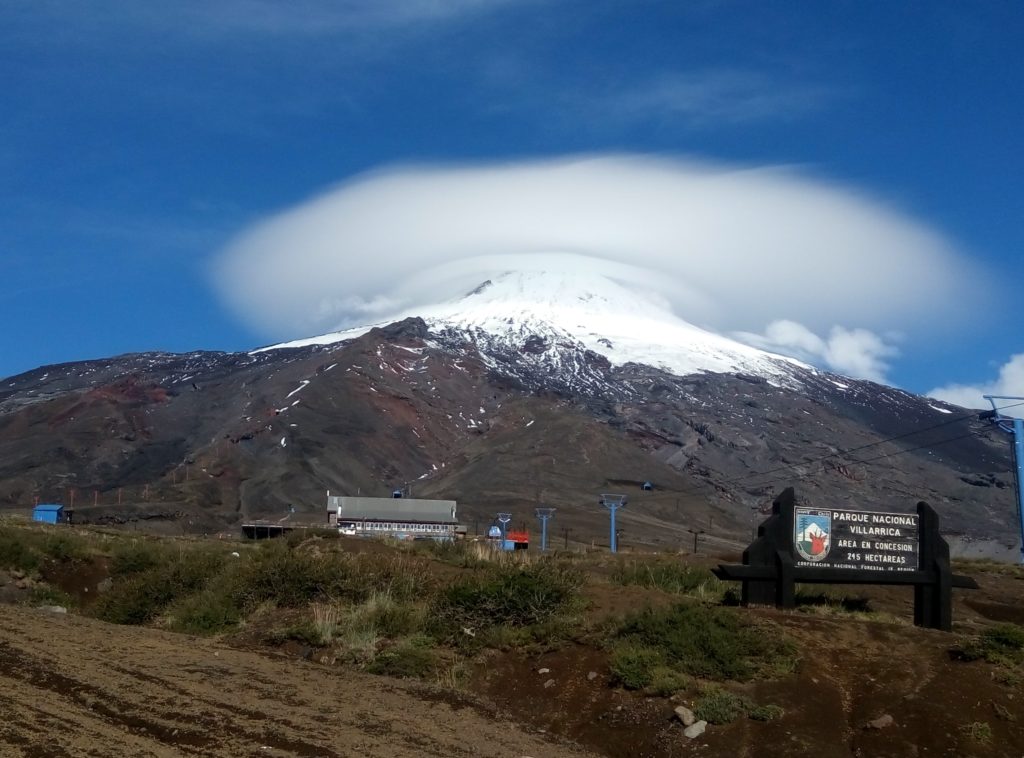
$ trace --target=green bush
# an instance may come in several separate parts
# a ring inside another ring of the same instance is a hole
[[[497,625],[519,628],[542,624],[570,609],[577,598],[582,578],[575,570],[564,568],[550,561],[543,561],[524,566],[502,565],[482,575],[453,584],[443,591],[431,606],[429,614],[431,631],[442,640],[448,642],[465,642],[466,638]]]
[[[970,740],[978,743],[987,744],[992,740],[993,732],[991,726],[986,722],[975,721],[960,726],[959,729],[962,734]]]
[[[687,603],[664,609],[648,609],[626,617],[611,634],[615,641],[636,647],[657,650],[661,658],[661,664],[692,676],[710,679],[744,680],[763,675],[792,671],[796,661],[795,646],[779,632],[769,632],[744,620],[732,609]]]
[[[196,594],[190,595],[177,603],[170,609],[171,621],[171,628],[176,631],[194,634],[204,635],[220,633],[237,625],[241,620],[241,612],[224,593],[206,590]]]
[[[84,559],[88,556],[89,550],[86,541],[81,537],[63,532],[58,533],[47,533],[43,541],[42,550],[47,557],[60,562],[67,562]]]
[[[169,551],[162,544],[145,541],[134,541],[128,542],[122,542],[116,546],[112,553],[110,569],[112,576],[117,577],[138,574],[153,568],[162,563],[168,562],[171,558]]]
[[[422,628],[424,620],[421,608],[407,601],[396,601],[388,593],[374,593],[365,603],[369,621],[379,632],[383,636],[389,638],[396,638],[408,636],[418,631]]]
[[[674,594],[689,594],[716,579],[707,569],[688,566],[678,562],[669,563],[652,561],[642,562],[633,561],[619,564],[613,571],[612,578],[617,583],[628,586],[633,585],[659,589]]]
[[[0,567],[15,570],[20,570],[30,574],[37,572],[44,560],[55,560],[61,562],[67,562],[84,558],[89,554],[89,545],[84,537],[62,531],[56,532],[51,529],[43,529],[8,527],[0,527]]]
[[[232,581],[232,598],[240,608],[251,610],[264,602],[271,602],[282,607],[299,607],[313,601],[334,601],[363,602],[375,592],[387,592],[398,601],[421,595],[425,582],[422,570],[418,571],[406,561],[394,560],[385,562],[375,557],[336,552],[319,553],[303,549],[289,549],[285,541],[273,541],[263,544],[260,550],[248,554],[239,566]]]
[[[752,720],[765,722],[775,720],[782,717],[785,713],[784,709],[776,705],[771,704],[767,705],[754,707],[749,713],[749,716]]]
[[[651,680],[647,690],[652,694],[664,697],[669,697],[681,691],[687,690],[692,684],[691,678],[670,667],[664,666],[657,666],[652,670]]]
[[[628,689],[643,689],[652,683],[655,670],[663,665],[663,656],[659,651],[650,648],[630,645],[623,645],[612,650],[609,663],[613,683],[620,684]]]
[[[438,664],[437,656],[431,648],[431,639],[421,636],[416,636],[397,644],[378,653],[366,668],[370,673],[405,678],[427,678],[436,672]]]
[[[1002,623],[985,630],[980,636],[962,641],[956,651],[962,660],[984,660],[991,663],[1013,666],[1024,662],[1024,628],[1010,623]]]
[[[286,534],[285,539],[286,544],[291,548],[297,547],[308,540],[317,539],[336,540],[340,538],[340,534],[337,529],[323,528],[299,528],[291,531]]]
[[[413,550],[422,553],[442,562],[461,567],[475,567],[484,563],[473,551],[474,543],[463,540],[421,540],[413,543]]]
[[[13,570],[18,570],[28,573],[33,573],[37,571],[41,562],[41,556],[39,552],[31,548],[27,530],[21,530],[5,527],[0,527],[0,567]]]
[[[852,596],[833,590],[827,590],[823,591],[816,587],[810,588],[797,585],[794,599],[797,607],[820,607],[835,611],[850,613],[867,613],[871,611],[869,599],[863,596]]]
[[[170,604],[204,588],[211,578],[217,575],[223,567],[224,554],[218,551],[198,549],[192,549],[183,552],[170,562],[127,577],[113,584],[112,589],[100,596],[92,612],[99,618],[112,623],[135,625],[146,623],[162,613]]]
[[[73,608],[76,604],[75,599],[65,592],[57,588],[47,584],[43,584],[34,586],[27,602],[33,606],[42,606],[46,605],[59,606],[66,608]]]
[[[715,687],[708,687],[697,700],[693,709],[696,717],[711,724],[728,724],[756,709],[747,699],[723,689]]]

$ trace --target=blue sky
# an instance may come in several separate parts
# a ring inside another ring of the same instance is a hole
[[[834,187],[927,228],[975,268],[935,294],[936,303],[891,325],[868,324],[894,351],[885,355],[884,379],[921,393],[946,384],[991,384],[1004,366],[1010,378],[994,389],[1020,394],[1012,358],[1024,353],[1015,294],[1024,282],[1021,128],[1024,124],[1024,69],[1019,59],[1024,7],[1013,2],[602,2],[598,0],[342,0],[337,2],[179,1],[172,11],[150,2],[7,0],[0,13],[0,376],[47,364],[142,350],[245,349],[277,339],[231,306],[214,278],[221,251],[253,225],[372,171],[425,163],[439,167],[560,160],[575,155],[638,155],[702,161],[717,167],[789,167],[812,187]],[[870,281],[857,281],[867,303],[874,295]],[[909,294],[919,285],[915,276],[901,272]],[[850,331],[866,325],[847,318],[839,327]],[[742,328],[765,336],[769,323]],[[784,307],[771,320],[791,319]]]

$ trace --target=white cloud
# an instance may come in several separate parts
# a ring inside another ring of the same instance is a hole
[[[862,194],[789,168],[741,168],[694,161],[624,155],[608,155],[491,165],[394,169],[359,177],[250,228],[223,251],[216,265],[216,280],[228,303],[269,338],[293,338],[382,319],[389,315],[451,297],[519,260],[569,253],[594,265],[629,264],[638,297],[662,296],[680,317],[719,332],[756,332],[771,324],[761,343],[790,348],[834,369],[880,379],[896,349],[879,335],[897,329],[912,338],[957,325],[972,312],[958,283],[979,275],[939,232]]]
[[[1009,361],[1000,368],[997,379],[989,382],[972,385],[949,385],[931,390],[928,395],[937,399],[968,408],[989,408],[989,402],[983,399],[983,395],[1024,396],[1024,353],[1012,355]],[[1010,415],[1020,415],[1015,412]]]
[[[787,320],[779,320],[769,324],[763,335],[741,332],[734,334],[740,340],[757,347],[791,356],[832,370],[845,375],[885,383],[889,367],[889,360],[899,355],[899,350],[876,333],[862,328],[850,329],[833,325],[826,340],[801,324]]]
[[[666,72],[648,81],[631,84],[627,89],[592,96],[591,106],[599,110],[604,116],[620,122],[653,119],[661,121],[682,121],[696,127],[758,121],[769,119],[790,119],[815,109],[834,96],[827,88],[811,84],[779,80],[761,72],[732,69],[701,70]]]
[[[179,0],[174,5],[174,12],[150,3],[127,3],[122,0],[97,0],[80,9],[71,3],[30,3],[15,11],[14,20],[43,19],[59,20],[93,33],[103,29],[119,29],[125,25],[185,33],[194,37],[221,37],[225,35],[255,34],[279,37],[296,35],[311,37],[340,33],[407,27],[417,24],[457,21],[462,18],[484,15],[514,4],[521,4],[537,0],[292,0],[285,2],[277,0]]]

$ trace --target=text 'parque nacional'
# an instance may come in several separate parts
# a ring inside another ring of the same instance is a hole
[[[919,567],[919,524],[917,515],[795,507],[793,541],[797,566],[884,571],[916,571]]]

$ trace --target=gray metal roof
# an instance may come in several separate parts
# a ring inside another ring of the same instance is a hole
[[[456,523],[456,500],[430,500],[422,499],[328,496],[328,508],[335,511],[340,505],[339,520],[370,520],[408,522],[424,522],[452,524]]]

